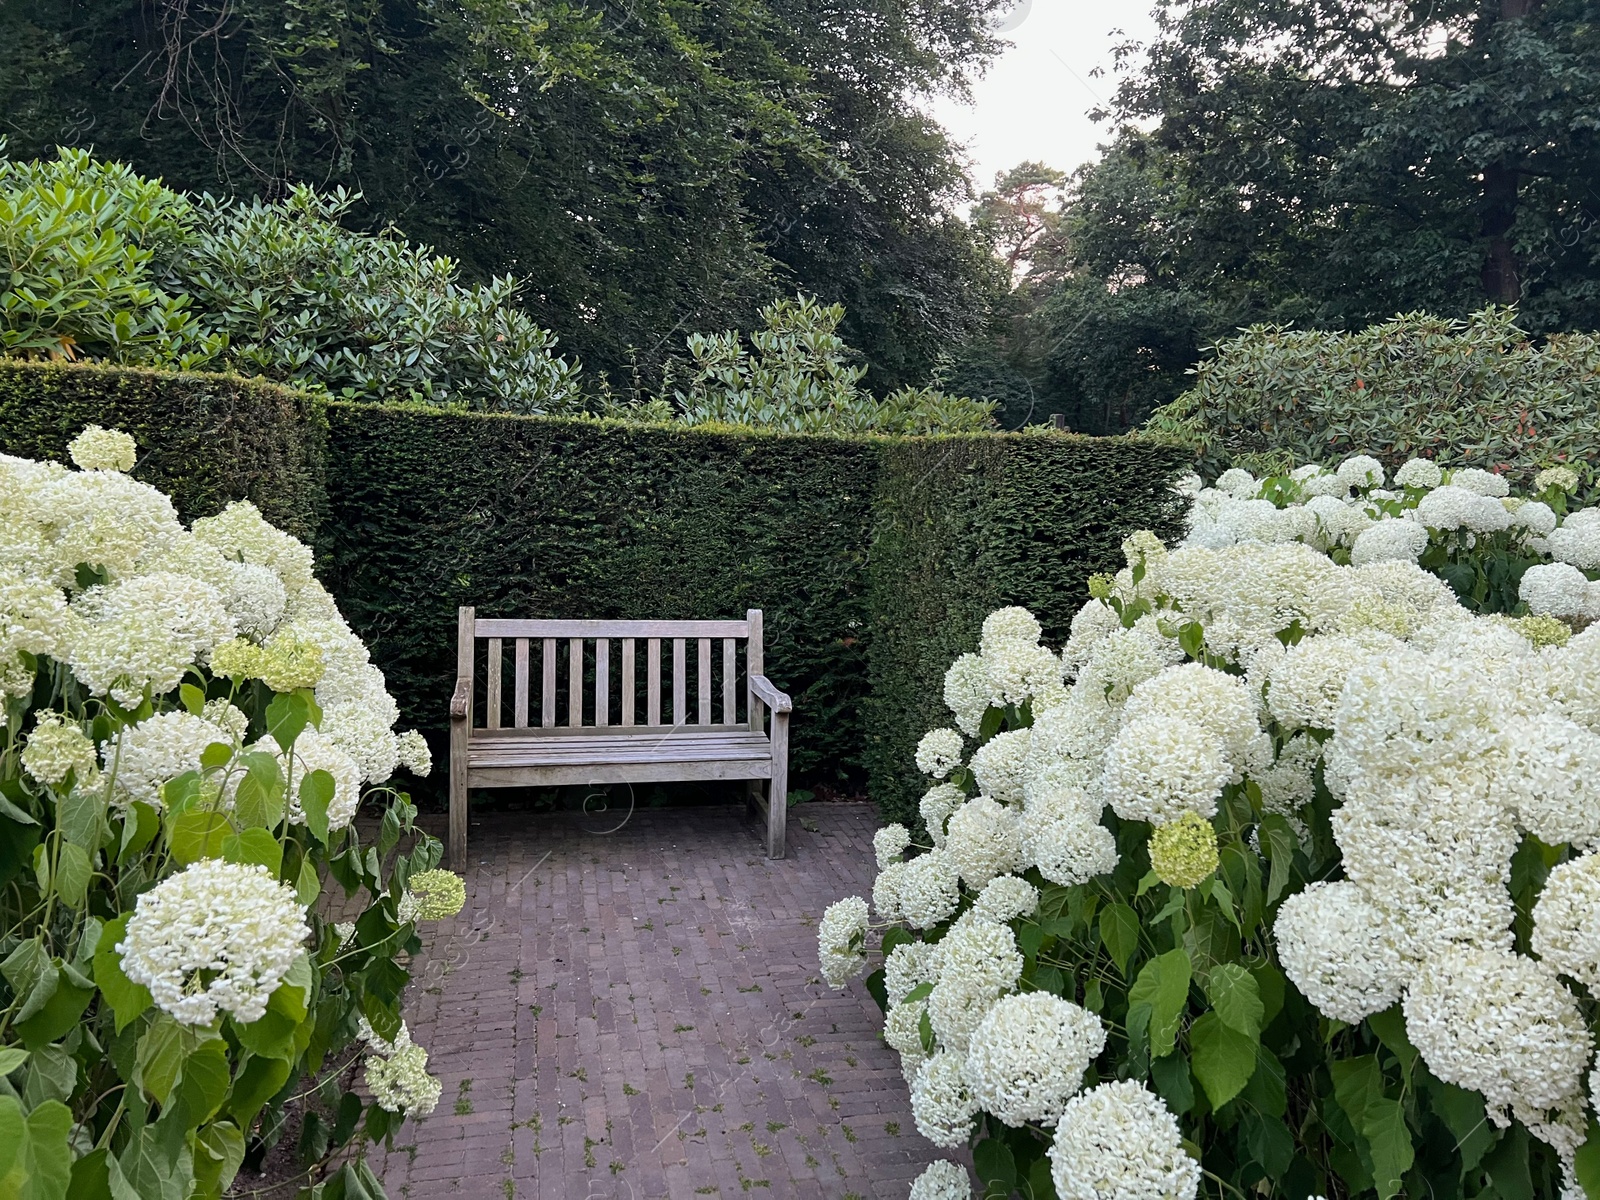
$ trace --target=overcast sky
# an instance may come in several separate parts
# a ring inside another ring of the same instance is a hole
[[[1112,47],[1126,38],[1146,42],[1153,31],[1149,0],[1021,0],[1006,23],[1014,26],[1003,34],[1012,44],[974,88],[974,103],[968,107],[942,98],[931,103],[930,112],[967,146],[979,189],[991,188],[996,174],[1024,160],[1037,160],[1066,171],[1097,157],[1096,145],[1105,135],[1104,127],[1092,123],[1086,114],[1102,100],[1109,100],[1116,82],[1112,70]],[[1099,79],[1090,74],[1098,65],[1106,71]]]

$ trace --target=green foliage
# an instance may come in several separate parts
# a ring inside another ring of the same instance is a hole
[[[10,354],[72,358],[85,356],[121,363],[237,370],[347,397],[417,399],[501,411],[564,411],[579,407],[575,366],[550,354],[555,339],[513,304],[520,285],[506,277],[473,288],[459,284],[457,264],[393,235],[352,234],[339,223],[354,201],[342,191],[326,197],[300,185],[275,204],[187,197],[83,151],[66,150],[56,160],[18,163],[0,159],[0,254],[6,255],[8,286],[0,296],[0,345]]]
[[[919,109],[919,97],[959,85],[997,46],[986,22],[997,0],[848,0],[738,0],[534,5],[482,0],[440,6],[413,0],[202,0],[152,13],[142,0],[86,0],[69,13],[51,0],[15,0],[0,8],[0,103],[16,148],[30,156],[85,143],[189,190],[279,198],[302,180],[363,193],[352,218],[371,229],[391,223],[458,258],[476,281],[512,271],[537,283],[524,298],[532,317],[589,366],[623,380],[635,364],[650,378],[685,330],[745,327],[763,300],[794,285],[847,305],[846,337],[867,352],[879,390],[925,381],[942,351],[973,328],[993,288],[991,264],[955,211],[967,192],[958,157],[945,132]]]
[[[314,538],[326,508],[325,459],[327,424],[321,401],[273,383],[214,374],[182,373],[92,365],[30,362],[0,357],[0,451],[27,458],[65,460],[67,444],[91,422],[130,433],[141,447],[134,476],[167,492],[184,519],[213,515],[234,499],[250,499],[274,525],[309,541]]]
[[[400,920],[396,905],[408,877],[437,865],[443,847],[416,828],[410,797],[388,789],[368,794],[385,808],[375,845],[349,827],[330,832],[327,820],[290,824],[286,802],[298,759],[236,752],[220,726],[201,768],[166,783],[160,809],[116,792],[117,756],[111,747],[120,732],[160,712],[195,711],[208,701],[230,701],[248,716],[250,738],[276,727],[286,747],[322,718],[310,690],[277,696],[260,683],[229,683],[195,665],[182,687],[127,708],[89,695],[64,664],[29,654],[33,694],[11,699],[0,749],[0,1132],[0,1195],[25,1197],[166,1196],[216,1200],[229,1190],[250,1146],[259,1156],[279,1141],[290,1105],[324,1136],[302,1144],[296,1158],[312,1169],[351,1144],[360,1127],[374,1140],[387,1141],[402,1119],[351,1090],[363,1017],[391,1037],[399,1025],[400,995],[410,976],[405,962],[421,949],[412,920]],[[347,940],[312,907],[309,939],[255,1021],[221,1010],[207,1023],[180,1023],[124,974],[122,944],[140,895],[206,857],[264,866],[309,906],[324,879],[342,885],[346,906],[360,914]],[[55,784],[42,783],[21,767],[21,752],[40,710],[55,710],[99,742],[107,769],[78,780],[76,768]],[[242,762],[266,806],[248,805]],[[312,771],[298,788],[307,810],[318,774]],[[221,802],[237,786],[238,804]]]
[[[1544,465],[1568,464],[1589,484],[1600,452],[1600,340],[1589,334],[1552,335],[1537,344],[1516,325],[1513,311],[1490,307],[1462,322],[1413,313],[1347,335],[1258,325],[1220,344],[1213,359],[1201,365],[1193,388],[1152,417],[1150,427],[1193,445],[1202,471],[1211,474],[1230,463],[1275,472],[1309,461],[1333,465],[1353,452],[1371,453],[1392,468],[1410,457],[1434,457],[1447,466],[1474,466],[1504,472],[1524,481]]]
[[[992,406],[932,389],[903,387],[880,399],[858,385],[868,368],[848,363],[849,350],[836,331],[845,314],[843,305],[823,305],[803,294],[794,300],[781,299],[762,309],[763,329],[750,333],[748,352],[736,332],[690,336],[687,343],[695,365],[686,390],[674,392],[681,419],[690,424],[729,424],[768,427],[793,432],[877,432],[915,434],[979,431],[992,425]]]
[[[1167,485],[1192,461],[1187,450],[1151,438],[1096,439],[1037,431],[1006,437],[959,436],[887,443],[877,489],[869,571],[869,606],[872,616],[865,754],[872,794],[887,819],[914,825],[925,781],[906,771],[921,735],[948,720],[941,698],[944,673],[957,655],[975,649],[982,619],[997,607],[1019,603],[1037,614],[1048,636],[1063,640],[1089,576],[1122,565],[1121,540],[1136,529],[1149,529],[1168,539],[1180,531],[1184,506]]]

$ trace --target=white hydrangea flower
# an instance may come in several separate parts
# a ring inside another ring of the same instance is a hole
[[[875,855],[879,870],[885,870],[892,864],[900,861],[911,840],[910,832],[903,824],[893,823],[876,831],[873,839]]]
[[[1516,507],[1512,514],[1512,525],[1525,530],[1529,536],[1536,538],[1546,538],[1557,526],[1560,520],[1548,504],[1536,500],[1522,503]]]
[[[1019,641],[1029,645],[1037,645],[1042,635],[1042,627],[1032,613],[1020,606],[1012,606],[993,611],[982,623],[979,654],[984,658],[1007,641]]]
[[[929,999],[929,1019],[940,1045],[965,1051],[970,1037],[994,1002],[1004,993],[1015,987],[1025,963],[1009,926],[968,913],[958,920],[939,944],[939,975]]]
[[[1394,482],[1400,487],[1430,489],[1438,486],[1442,479],[1442,472],[1437,463],[1427,459],[1413,458],[1404,463],[1395,473]]]
[[[865,940],[870,919],[866,900],[852,896],[836,902],[827,908],[818,926],[819,960],[823,978],[833,989],[839,989],[864,968],[866,961]]]
[[[381,784],[390,778],[399,764],[399,745],[385,712],[377,711],[360,702],[342,702],[326,705],[319,731],[324,739],[350,756],[357,763],[362,781]]]
[[[226,610],[232,618],[239,634],[259,641],[272,633],[284,616],[288,599],[286,587],[276,572],[262,564],[222,560],[223,571],[218,584]]]
[[[1385,471],[1380,461],[1368,455],[1354,455],[1343,461],[1336,470],[1338,480],[1348,488],[1366,489],[1374,487],[1381,487],[1385,480]]]
[[[987,709],[1000,699],[992,694],[988,671],[983,659],[978,654],[963,654],[956,659],[946,673],[944,681],[943,698],[946,705],[955,716],[957,727],[968,736],[977,737]]]
[[[893,922],[903,920],[899,889],[907,864],[903,862],[891,862],[881,868],[874,881],[872,893],[872,907],[881,920]]]
[[[1070,1100],[1065,1107],[1049,1150],[1053,1180],[1059,1200],[1195,1200],[1201,1175],[1200,1164],[1186,1154],[1177,1122],[1163,1102],[1136,1080],[1105,1082]]]
[[[1447,1082],[1482,1093],[1491,1113],[1512,1106],[1534,1110],[1558,1109],[1580,1094],[1591,1051],[1590,1039],[1575,997],[1560,983],[1552,969],[1505,949],[1457,944],[1443,949],[1423,962],[1411,982],[1403,1003],[1407,1032],[1433,1073]]]
[[[923,982],[934,982],[936,975],[937,945],[925,942],[911,942],[897,944],[885,959],[885,987],[888,1001],[892,1008],[903,1004],[907,995]]]
[[[967,1081],[980,1107],[1013,1128],[1032,1123],[1055,1126],[1069,1098],[1080,1089],[1085,1071],[1104,1048],[1105,1033],[1098,1016],[1059,996],[1042,991],[1003,997],[992,1006],[970,1038],[964,1069]]]
[[[292,889],[276,881],[265,867],[204,858],[139,895],[123,941],[116,946],[126,978],[149,989],[157,1006],[184,1024],[209,1024],[219,1010],[248,1025],[266,1012],[268,999],[293,965],[310,930]]]
[[[918,1132],[937,1147],[952,1148],[963,1145],[969,1138],[979,1107],[964,1079],[962,1055],[945,1050],[935,1054],[920,1067],[911,1085],[911,1107]]]
[[[1547,564],[1536,564],[1526,569],[1519,586],[1519,596],[1533,614],[1555,616],[1559,618],[1575,618],[1583,616],[1586,607],[1589,580],[1579,569],[1565,562],[1555,562]]]
[[[987,688],[990,704],[1019,706],[1033,698],[1036,707],[1050,707],[1059,702],[1064,693],[1063,678],[1064,669],[1061,661],[1049,648],[1009,638],[991,646],[981,657],[988,684]]]
[[[78,723],[65,721],[60,713],[49,710],[35,712],[35,724],[20,755],[21,767],[37,782],[53,787],[63,783],[70,773],[79,787],[92,784],[97,773],[98,760],[95,744]]]
[[[289,755],[281,755],[280,760],[288,786],[290,822],[303,825],[305,818],[298,795],[303,779],[315,771],[325,771],[333,777],[335,788],[334,796],[328,807],[329,829],[335,831],[347,827],[353,820],[359,807],[361,791],[361,770],[357,762],[315,728],[309,726],[304,729],[291,747],[292,763]],[[277,750],[276,743],[269,741],[258,743],[251,748],[271,753]]]
[[[433,1113],[443,1089],[440,1081],[427,1072],[428,1053],[412,1041],[408,1030],[403,1024],[393,1044],[381,1043],[387,1049],[368,1056],[364,1066],[364,1080],[376,1103],[386,1111],[404,1114],[411,1119],[419,1119]]]
[[[1542,470],[1535,475],[1533,485],[1535,491],[1542,492],[1553,487],[1565,492],[1572,492],[1578,487],[1579,478],[1576,472],[1569,467],[1559,466]]]
[[[1593,993],[1600,991],[1600,854],[1588,853],[1576,859],[1557,865],[1551,872],[1533,911],[1534,926],[1530,947],[1546,966],[1583,984]]]
[[[1429,539],[1427,529],[1417,522],[1391,519],[1380,521],[1359,533],[1352,544],[1350,559],[1352,566],[1360,566],[1375,562],[1392,561],[1416,562],[1428,545]]]
[[[1510,488],[1509,481],[1503,476],[1477,468],[1462,468],[1451,472],[1450,485],[1460,488],[1484,497],[1501,498],[1508,496]]]
[[[1196,662],[1174,666],[1135,687],[1124,709],[1124,722],[1134,723],[1146,716],[1183,718],[1198,724],[1218,740],[1230,765],[1239,773],[1258,755],[1257,743],[1261,733],[1257,702],[1240,678]]]
[[[1078,790],[1067,787],[1035,791],[1023,811],[1023,859],[1035,866],[1047,881],[1068,886],[1083,883],[1094,877],[1114,871],[1119,861],[1115,837],[1099,823],[1099,807]]]
[[[266,566],[275,571],[291,597],[313,581],[313,565],[311,549],[291,535],[277,529],[265,520],[258,509],[249,501],[236,501],[228,504],[220,515],[195,520],[192,526],[193,536],[221,551],[226,558]]]
[[[200,770],[202,753],[210,746],[219,743],[232,749],[235,739],[233,733],[216,722],[184,711],[155,714],[136,725],[122,729],[105,750],[105,767],[113,772],[113,803],[124,809],[134,801],[140,801],[159,810],[162,806],[161,790],[164,784],[188,772]]]
[[[972,1194],[969,1175],[965,1168],[949,1160],[939,1160],[930,1164],[911,1184],[908,1200],[971,1200]]]
[[[897,873],[896,882],[901,918],[914,929],[927,929],[949,918],[958,905],[960,897],[960,875],[947,850],[936,849],[911,858]]]
[[[137,707],[147,692],[156,697],[176,689],[195,660],[194,640],[173,628],[158,609],[135,609],[110,618],[80,620],[64,655],[75,676],[93,696],[109,696],[125,708]]]
[[[1022,855],[1020,813],[986,796],[980,795],[966,802],[949,819],[946,826],[946,852],[968,887],[978,890],[996,876],[1014,871],[1020,867]]]
[[[1511,522],[1510,515],[1496,498],[1484,495],[1455,484],[1445,484],[1423,496],[1415,509],[1416,519],[1428,528],[1446,531],[1464,529],[1477,533],[1495,532],[1508,528]]]
[[[1268,710],[1284,729],[1331,729],[1346,678],[1355,667],[1372,656],[1387,653],[1401,645],[1397,639],[1375,630],[1352,635],[1327,635],[1305,639],[1276,656],[1266,672]]]
[[[137,460],[137,448],[133,436],[119,430],[107,430],[96,424],[89,424],[68,444],[68,453],[75,465],[84,470],[101,470],[124,472],[132,470]]]
[[[158,490],[114,471],[67,472],[42,485],[33,496],[32,509],[53,560],[51,573],[56,582],[70,583],[78,564],[105,570],[113,580],[131,574],[159,557],[184,532],[169,498]]]
[[[431,771],[432,761],[430,748],[423,735],[418,730],[410,730],[398,735],[396,746],[400,765],[414,776],[421,778],[428,776]]]
[[[1203,726],[1184,717],[1153,713],[1125,724],[1105,754],[1104,794],[1112,809],[1123,819],[1165,824],[1188,810],[1208,819],[1216,814],[1219,792],[1235,775],[1218,738]]]
[[[930,731],[921,738],[916,751],[915,759],[918,770],[936,779],[943,779],[963,763],[964,741],[960,733],[953,729],[942,728]]]
[[[954,784],[945,783],[937,785],[926,792],[919,803],[919,813],[935,847],[942,848],[945,844],[945,825],[950,815],[967,800],[966,793]]]
[[[1039,902],[1039,891],[1030,883],[1016,875],[1001,875],[990,881],[982,890],[974,904],[972,911],[980,917],[1002,923],[1035,913]]]
[[[921,1022],[926,1010],[926,998],[918,1001],[891,1006],[886,1015],[883,1034],[884,1042],[903,1056],[908,1056],[919,1060],[927,1057],[921,1038]]]
[[[1073,618],[1067,643],[1061,654],[1064,673],[1074,676],[1088,660],[1094,648],[1107,637],[1123,628],[1120,617],[1112,607],[1099,599],[1091,599],[1080,608]]]
[[[1024,728],[998,733],[975,751],[970,762],[970,767],[980,791],[999,802],[1009,804],[1022,802],[1032,730]]]
[[[1544,712],[1531,716],[1513,716],[1504,725],[1507,756],[1501,780],[1521,828],[1553,847],[1569,842],[1584,850],[1600,842],[1600,735],[1554,712]]]
[[[1234,467],[1224,471],[1213,484],[1216,489],[1236,499],[1244,500],[1254,497],[1259,489],[1259,483],[1251,473],[1241,468]]]
[[[1546,535],[1550,556],[1585,571],[1600,569],[1600,508],[1592,508],[1570,513],[1558,528]]]
[[[1398,1001],[1410,971],[1393,939],[1386,914],[1370,902],[1356,884],[1343,880],[1332,882],[1316,882],[1282,902],[1274,927],[1280,961],[1288,978],[1326,1016],[1352,1025]]]

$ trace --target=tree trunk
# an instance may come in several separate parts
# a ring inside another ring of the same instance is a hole
[[[1489,299],[1504,305],[1516,305],[1521,299],[1520,269],[1509,236],[1517,213],[1520,172],[1504,159],[1484,167],[1483,177],[1480,233],[1488,241],[1486,257],[1481,273],[1482,290]],[[1500,0],[1499,24],[1521,19],[1540,7],[1544,0]]]
[[[1519,172],[1503,162],[1488,164],[1483,173],[1482,215],[1481,234],[1488,239],[1487,257],[1480,273],[1485,296],[1499,304],[1514,305],[1521,299],[1521,283],[1516,258],[1509,236],[1515,218],[1518,198]]]

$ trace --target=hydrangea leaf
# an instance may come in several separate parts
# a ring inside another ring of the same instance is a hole
[[[1264,1006],[1255,980],[1244,967],[1236,963],[1223,963],[1209,969],[1204,978],[1204,990],[1218,1016],[1231,1028],[1252,1038],[1259,1038],[1263,1022]]]
[[[1145,964],[1129,991],[1129,1010],[1145,1004],[1149,1010],[1148,1026],[1152,1058],[1172,1053],[1183,1014],[1186,1008],[1191,977],[1191,962],[1187,952],[1180,948],[1155,957]]]
[[[194,1152],[195,1197],[219,1197],[231,1184],[243,1162],[245,1143],[243,1135],[237,1127],[227,1122],[216,1122],[199,1131],[196,1136]]]
[[[1247,1085],[1257,1066],[1257,1039],[1232,1028],[1213,1010],[1200,1016],[1190,1028],[1191,1066],[1213,1108],[1218,1108],[1232,1099]]]
[[[128,980],[122,969],[121,958],[115,947],[125,936],[130,914],[124,914],[105,924],[94,953],[94,980],[113,1010],[116,1032],[121,1033],[123,1029],[151,1006],[153,997],[146,987]]]
[[[1119,971],[1125,974],[1127,965],[1138,946],[1139,924],[1137,915],[1131,907],[1124,903],[1116,903],[1109,906],[1100,913],[1099,924],[1101,938]]]
[[[1381,1200],[1392,1200],[1402,1189],[1402,1179],[1414,1163],[1414,1153],[1412,1139],[1406,1123],[1404,1110],[1399,1101],[1380,1096],[1369,1104],[1360,1130],[1368,1145],[1373,1166],[1374,1182]]]
[[[180,814],[172,823],[169,836],[173,859],[184,866],[204,859],[221,857],[224,840],[231,828],[228,818],[223,813],[200,810],[195,810]]]
[[[14,1029],[25,1047],[31,1050],[39,1049],[64,1036],[75,1027],[95,994],[95,988],[81,985],[58,967],[54,972],[57,983],[44,1003],[25,1019],[16,1020]]]
[[[1588,1124],[1587,1141],[1575,1152],[1574,1175],[1588,1200],[1600,1200],[1600,1123],[1591,1117]]]
[[[305,815],[307,827],[318,840],[326,846],[330,835],[328,812],[335,794],[335,781],[329,772],[320,769],[309,772],[301,781],[299,788],[301,808]]]
[[[227,1110],[241,1126],[249,1126],[260,1110],[283,1086],[288,1080],[292,1065],[284,1059],[251,1054],[235,1078],[227,1103]]]
[[[244,864],[259,864],[267,867],[275,877],[279,874],[282,864],[283,845],[265,828],[248,828],[236,833],[229,833],[222,840],[222,855],[227,861]]]

